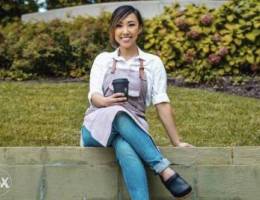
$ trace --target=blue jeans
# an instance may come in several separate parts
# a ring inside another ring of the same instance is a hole
[[[142,130],[134,121],[129,115],[124,112],[119,112],[116,116],[113,122],[112,131],[108,142],[108,146],[112,146],[114,148],[117,160],[121,168],[123,176],[127,189],[132,200],[149,200],[149,196],[147,180],[146,172],[144,166],[146,164],[157,174],[158,174],[168,167],[170,163],[160,152],[149,135]],[[82,129],[83,145],[90,147],[101,147],[102,145],[95,140],[91,135],[91,134],[83,125]]]

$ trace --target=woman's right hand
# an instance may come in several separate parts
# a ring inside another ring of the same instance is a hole
[[[125,102],[127,99],[124,95],[123,93],[115,93],[110,96],[106,96],[106,97],[98,93],[94,93],[91,98],[91,102],[97,107],[106,107],[114,105],[119,105]]]
[[[104,106],[106,107],[116,105],[120,105],[125,102],[127,101],[127,99],[124,94],[125,93],[115,93],[110,96],[104,97]]]

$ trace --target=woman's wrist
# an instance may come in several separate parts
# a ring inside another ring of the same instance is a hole
[[[178,146],[181,142],[180,138],[176,130],[175,128],[174,135],[172,131],[172,134],[169,134],[170,137],[173,145],[176,146]]]
[[[106,107],[107,106],[106,97],[102,96],[101,101],[101,107]]]
[[[107,101],[106,97],[103,97],[105,96],[98,94],[100,93],[95,93],[97,94],[93,94],[91,98],[92,102],[97,107],[106,107],[107,105]]]

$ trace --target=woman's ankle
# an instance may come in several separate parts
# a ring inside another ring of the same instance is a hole
[[[160,173],[160,175],[164,181],[166,181],[172,176],[176,173],[174,170],[169,167],[167,168],[163,171]]]

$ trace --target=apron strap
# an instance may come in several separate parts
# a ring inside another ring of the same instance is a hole
[[[116,61],[117,63],[116,59],[113,58],[113,61],[111,73],[114,74],[116,70]]]
[[[140,79],[144,80],[144,63],[143,65],[144,60],[140,58],[139,57],[140,64],[139,71],[139,75]]]

